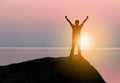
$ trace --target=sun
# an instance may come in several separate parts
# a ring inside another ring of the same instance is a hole
[[[79,40],[79,43],[82,49],[86,49],[91,47],[92,43],[91,41],[91,37],[89,36],[84,36],[86,35],[82,36]]]

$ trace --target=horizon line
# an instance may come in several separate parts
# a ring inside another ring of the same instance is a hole
[[[0,49],[70,49],[72,47],[0,47]],[[115,50],[120,49],[120,47],[95,47],[89,48],[91,47],[87,48],[82,48],[83,50],[86,49],[84,50],[91,49],[105,49],[103,50],[108,49],[117,49]]]

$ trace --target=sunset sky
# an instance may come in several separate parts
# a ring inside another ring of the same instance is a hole
[[[70,46],[71,42],[71,33],[72,31],[69,24],[67,22],[64,17],[65,16],[67,15],[70,20],[74,23],[74,20],[79,19],[81,23],[86,17],[86,16],[90,16],[88,20],[85,24],[82,30],[82,35],[87,35],[91,38],[92,42],[92,47],[119,47],[120,45],[120,17],[120,1],[118,0],[0,0],[0,47],[19,47],[23,46],[24,47],[40,47],[38,46],[45,47],[57,47],[55,46],[59,47]]]

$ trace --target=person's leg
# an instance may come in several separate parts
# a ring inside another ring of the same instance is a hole
[[[81,49],[80,42],[78,40],[77,43],[78,55],[79,57],[81,54]]]
[[[70,57],[73,57],[74,55],[75,45],[75,41],[76,40],[72,39],[72,45],[70,55]]]

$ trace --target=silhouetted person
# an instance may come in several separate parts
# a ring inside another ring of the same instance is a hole
[[[79,57],[81,54],[81,50],[79,41],[80,39],[81,34],[81,30],[85,22],[87,21],[88,17],[87,15],[86,19],[80,24],[79,25],[79,20],[75,20],[75,24],[71,24],[73,23],[66,17],[68,16],[65,16],[66,20],[68,21],[72,28],[72,46],[70,54],[70,58],[71,57],[74,55],[74,51],[76,44],[78,49],[78,53]]]

